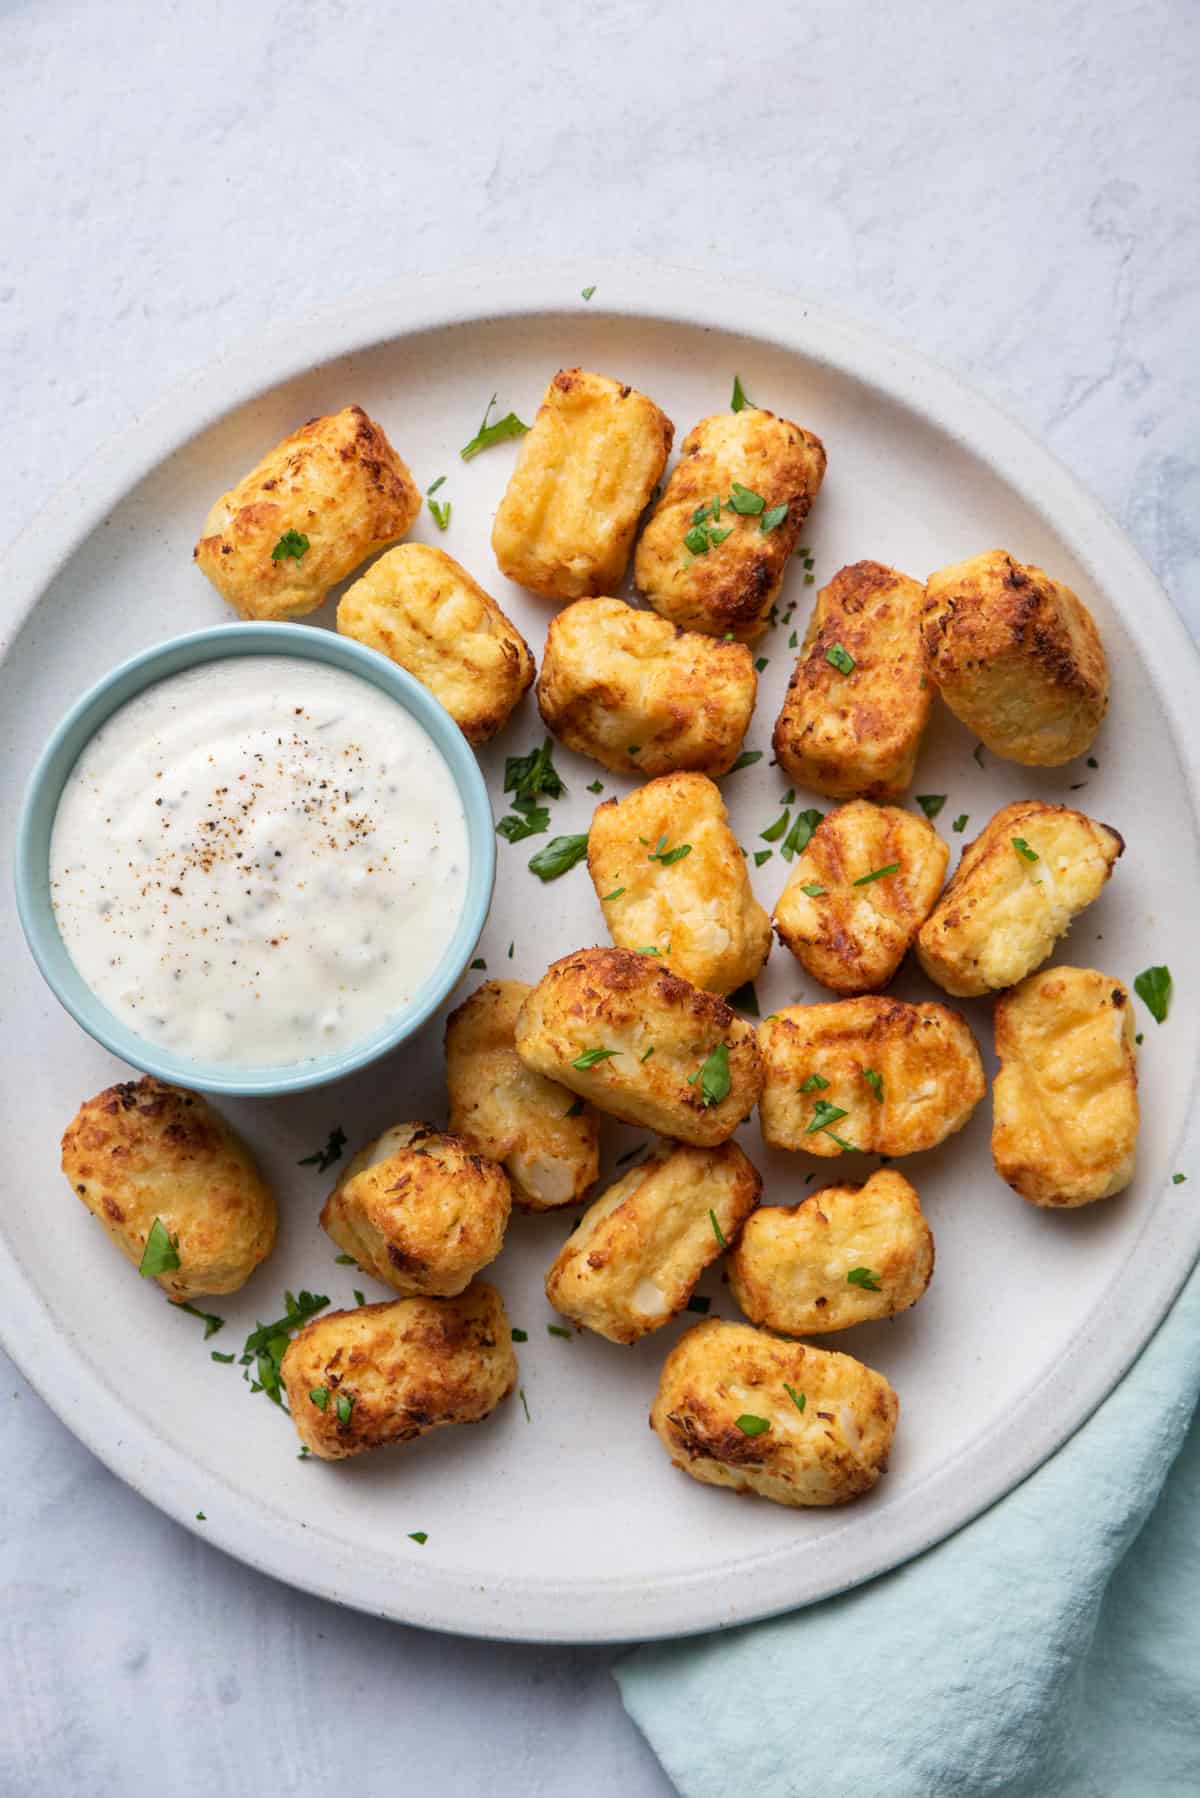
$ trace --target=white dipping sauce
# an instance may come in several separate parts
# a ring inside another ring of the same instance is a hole
[[[452,774],[434,743],[404,709],[364,678],[299,657],[266,655],[219,660],[163,680],[120,708],[92,738],[67,779],[55,817],[49,858],[52,902],[60,934],[82,978],[112,1012],[150,1043],[205,1061],[265,1068],[346,1049],[402,1011],[446,950],[463,908],[469,859],[466,819]]]

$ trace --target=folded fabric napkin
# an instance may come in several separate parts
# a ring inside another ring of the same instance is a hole
[[[1063,1449],[1012,1493],[944,1543],[864,1587],[778,1619],[727,1633],[640,1648],[615,1668],[623,1700],[685,1798],[966,1798],[998,1793],[1014,1798],[1168,1798],[1200,1794],[1200,1422],[1188,1432],[1200,1387],[1200,1268],[1127,1377]]]

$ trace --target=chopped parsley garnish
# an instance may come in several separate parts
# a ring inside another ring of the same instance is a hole
[[[790,634],[788,640],[788,647],[794,649],[798,647],[798,639],[797,632],[793,629]]]
[[[277,562],[287,559],[301,560],[310,547],[310,541],[307,535],[289,528],[280,538],[271,552],[272,559]]]
[[[728,773],[733,774],[760,761],[763,755],[763,751],[741,751]]]
[[[754,860],[756,867],[761,867],[764,863],[772,858],[774,852],[770,849],[754,851]]]
[[[894,875],[899,871],[899,863],[892,863],[870,871],[864,875],[856,879],[852,884],[857,887],[866,885],[880,879]]]
[[[969,818],[969,814],[961,814],[953,821],[952,828],[956,833],[960,833],[964,831]]]
[[[513,1326],[510,1333],[512,1342],[522,1343],[528,1341],[528,1333],[524,1330]]]
[[[932,819],[938,816],[946,803],[947,795],[943,794],[916,795],[917,801],[927,818]]]
[[[340,1253],[335,1258],[335,1262],[339,1265],[357,1265],[356,1258],[350,1254]]]
[[[768,1419],[752,1414],[742,1414],[735,1420],[737,1428],[746,1436],[755,1437],[769,1431],[771,1426]]]
[[[200,1521],[207,1521],[206,1514],[199,1510],[195,1515],[195,1520]]]
[[[336,1412],[339,1423],[344,1425],[349,1424],[355,1400],[355,1395],[339,1393],[336,1399]]]
[[[322,1412],[327,1410],[330,1395],[328,1389],[322,1385],[310,1390],[309,1395],[310,1401]]]
[[[584,1103],[582,1098],[577,1098],[564,1114],[564,1118],[572,1118],[581,1115],[584,1109]]]
[[[882,1103],[884,1096],[883,1081],[879,1073],[871,1069],[863,1069],[863,1075],[864,1079],[870,1087],[876,1099]]]
[[[736,413],[744,409],[748,406],[753,406],[753,402],[749,401],[742,386],[739,375],[735,374],[733,385],[731,401],[731,410]]]
[[[781,846],[781,853],[786,861],[790,862],[794,856],[806,848],[815,830],[822,820],[823,815],[817,808],[807,808],[797,812],[793,825]]]
[[[815,882],[810,882],[802,885],[800,890],[807,896],[814,899],[818,897],[826,895],[827,889]]]
[[[594,794],[600,794],[603,790],[603,783],[598,779],[588,784],[587,790]]]
[[[795,792],[793,788],[789,788],[780,800],[780,804],[786,807],[792,805],[795,799]]]
[[[496,832],[511,843],[517,843],[535,834],[542,834],[549,828],[550,814],[548,808],[538,805],[532,800],[518,798],[514,803],[518,809],[500,819],[496,825]]]
[[[461,460],[468,461],[482,451],[506,440],[525,434],[529,428],[511,411],[493,423],[489,423],[491,413],[496,404],[496,395],[494,394],[489,402],[479,429],[476,434],[460,452]]]
[[[417,1544],[423,1546],[427,1543],[428,1537],[427,1532],[420,1530],[408,1533],[408,1538]]]
[[[685,535],[683,540],[685,548],[693,555],[700,555],[708,553],[710,547],[708,531],[703,525],[696,525],[691,527]]]
[[[556,1324],[550,1323],[546,1325],[548,1333],[564,1339],[570,1340],[572,1333],[569,1328]]]
[[[722,1250],[728,1246],[713,1208],[709,1208],[709,1215],[712,1229],[718,1245]]]
[[[602,897],[601,903],[608,903],[616,899],[625,893],[626,888],[622,886],[615,889]]]
[[[1134,981],[1134,990],[1143,1001],[1158,1024],[1162,1024],[1167,1017],[1172,995],[1172,979],[1169,969],[1164,965],[1150,966],[1137,975]]]
[[[737,481],[731,483],[731,492],[727,503],[734,512],[744,516],[754,516],[764,514],[765,498]]]
[[[762,673],[769,665],[769,659],[765,657],[758,657],[755,662],[755,668],[758,673]]]
[[[139,1274],[146,1278],[156,1277],[179,1268],[181,1264],[178,1252],[178,1235],[172,1238],[160,1218],[156,1217],[147,1236],[139,1266]]]
[[[292,1333],[330,1303],[328,1296],[301,1290],[298,1296],[285,1290],[285,1316],[267,1324],[259,1323],[245,1340],[240,1361],[245,1366],[256,1362],[257,1379],[251,1386],[252,1391],[262,1390],[276,1404],[282,1406],[280,1367]]]
[[[430,498],[428,502],[430,512],[439,530],[444,531],[448,528],[452,513],[452,503],[448,500],[443,502]]]
[[[980,741],[976,745],[973,751],[973,758],[979,767],[983,768],[983,745]]]
[[[823,1100],[817,1100],[815,1106],[813,1117],[805,1129],[805,1134],[812,1134],[827,1130],[829,1126],[849,1115],[846,1110]]]
[[[726,1044],[722,1041],[714,1048],[696,1073],[689,1077],[688,1084],[695,1084],[698,1080],[703,1106],[709,1107],[722,1101],[730,1093],[731,1079],[729,1068],[729,1052]]]
[[[655,1050],[653,1043],[645,1051],[639,1059],[639,1063],[644,1063],[654,1054]]]
[[[788,513],[788,503],[785,502],[764,511],[760,518],[760,532],[764,534],[769,533],[779,526],[786,518]]]
[[[1172,1175],[1172,1185],[1178,1185],[1186,1182],[1187,1176],[1181,1172],[1177,1172]]]
[[[556,879],[566,873],[585,857],[587,851],[588,837],[587,832],[554,837],[530,859],[529,868],[544,882]]]
[[[519,1390],[519,1396],[527,1422],[531,1422],[531,1417],[524,1388],[522,1386]]]
[[[435,494],[446,482],[447,476],[443,475],[434,480],[426,490],[427,497]]]
[[[315,1165],[318,1172],[323,1172],[340,1159],[348,1139],[339,1125],[329,1132],[325,1147],[299,1160],[298,1165]]]
[[[1087,758],[1086,765],[1090,768],[1094,770],[1098,769],[1099,764],[1096,758],[1089,756]]]
[[[361,1307],[367,1303],[366,1298],[364,1293],[358,1289],[352,1289],[357,1306]]]
[[[225,1319],[215,1314],[205,1312],[187,1302],[180,1302],[174,1308],[185,1312],[203,1321],[205,1325],[203,1340],[207,1340],[224,1327]]]
[[[711,1306],[711,1298],[705,1295],[693,1294],[687,1301],[686,1310],[703,1315],[709,1313]]]
[[[634,953],[655,957],[661,957],[661,952],[657,946],[652,945],[635,946]]]
[[[515,793],[518,798],[535,799],[543,795],[556,799],[564,795],[566,788],[554,765],[552,750],[552,738],[547,735],[541,747],[532,750],[523,756],[506,758],[505,768],[504,791]]]
[[[210,1358],[215,1362],[226,1364],[231,1364],[235,1359],[233,1352],[223,1353],[219,1351],[210,1351]]]
[[[868,1267],[860,1266],[847,1271],[847,1283],[865,1290],[874,1291],[882,1290],[879,1278]]]
[[[749,1013],[755,1017],[761,1016],[758,1000],[753,982],[747,981],[728,996],[726,1002],[729,1006]]]
[[[604,1047],[596,1047],[583,1052],[570,1064],[578,1071],[586,1071],[601,1061],[618,1056],[622,1052]]]
[[[790,820],[790,809],[785,809],[781,816],[769,827],[760,833],[761,840],[773,843],[786,835]]]
[[[799,1392],[788,1383],[784,1381],[784,1389],[799,1412],[804,1412],[806,1405],[806,1396],[805,1392]]]
[[[826,650],[825,660],[833,667],[844,676],[849,676],[857,665],[855,659],[840,643],[836,643]]]
[[[487,965],[486,960],[481,957],[476,957],[469,963],[469,971],[481,970],[486,971]]]
[[[596,285],[593,284],[586,287],[581,290],[581,297],[586,301],[590,301],[596,291]]]
[[[1040,858],[1037,852],[1033,850],[1026,840],[1022,837],[1013,837],[1010,841],[1015,851],[1026,861],[1032,863],[1037,862]]]
[[[691,853],[692,845],[688,843],[681,844],[669,850],[665,848],[668,839],[665,834],[660,836],[655,847],[646,858],[651,861],[656,861],[665,866],[669,866],[684,858]]]
[[[827,1089],[831,1082],[815,1072],[808,1076],[798,1089],[799,1093],[805,1093]]]

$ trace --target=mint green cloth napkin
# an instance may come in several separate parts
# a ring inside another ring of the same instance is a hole
[[[989,1511],[919,1559],[854,1591],[775,1620],[718,1635],[642,1647],[615,1668],[625,1704],[685,1798],[976,1798],[1170,1798],[1200,1795],[1200,1421],[1189,1430],[1200,1387],[1200,1269],[1124,1381],[1059,1454]]]

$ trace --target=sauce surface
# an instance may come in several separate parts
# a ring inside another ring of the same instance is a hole
[[[346,1049],[403,1010],[448,946],[463,907],[469,861],[466,819],[450,768],[420,725],[373,684],[344,670],[291,656],[246,656],[203,665],[162,681],[119,708],[90,741],[67,779],[54,822],[50,856],[51,898],[60,934],[82,978],[114,1014],[149,1042],[204,1061],[265,1068]]]

